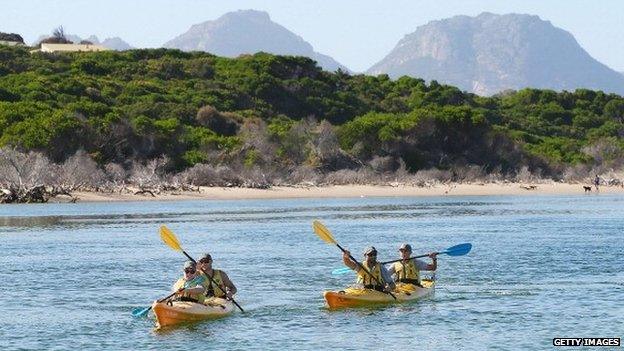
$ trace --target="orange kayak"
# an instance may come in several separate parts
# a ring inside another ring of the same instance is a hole
[[[213,297],[205,300],[204,304],[185,301],[161,302],[154,302],[152,308],[156,317],[156,324],[158,328],[180,324],[218,318],[226,316],[233,312],[235,306],[232,302],[225,299]]]
[[[431,296],[434,292],[435,286],[435,282],[431,280],[424,280],[420,283],[424,286],[420,287],[412,284],[397,283],[397,288],[392,292],[396,296],[396,300],[388,294],[371,289],[357,288],[348,288],[338,291],[325,291],[323,295],[329,308],[332,309],[354,307],[363,307],[381,304],[400,303],[412,301],[428,296]]]

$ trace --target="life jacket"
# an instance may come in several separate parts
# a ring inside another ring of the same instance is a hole
[[[371,289],[379,290],[381,291],[385,288],[384,284],[384,280],[381,273],[381,265],[378,261],[372,269],[368,266],[366,261],[361,263],[363,267],[365,267],[372,275],[367,274],[364,270],[360,268],[357,272],[357,283],[364,285],[364,288]],[[377,280],[373,279],[371,276],[375,277]]]
[[[205,272],[199,273],[205,278],[204,285],[206,289],[206,296],[210,297],[211,296],[223,298],[225,297],[225,286],[223,282],[222,275],[222,271],[215,269],[213,269],[212,281]]]
[[[184,277],[180,278],[174,285],[174,290],[178,290],[181,288],[194,288],[199,285],[204,286],[205,284],[205,279],[202,275],[198,275],[192,279],[187,281]],[[203,303],[205,299],[205,295],[201,293],[199,294],[191,294],[187,292],[183,292],[180,296],[181,300],[192,301],[196,301],[200,303]]]
[[[394,272],[394,277],[396,282],[410,283],[411,284],[420,285],[420,276],[419,271],[415,264],[414,260],[408,260],[407,264],[402,261],[397,262],[393,264]]]

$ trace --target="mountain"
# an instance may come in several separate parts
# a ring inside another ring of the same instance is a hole
[[[101,43],[96,35],[92,35],[84,39],[76,35],[72,34],[65,34],[66,38],[74,43],[79,43],[84,40],[92,42],[93,44],[97,44],[113,50],[120,51],[129,50],[134,48],[129,44],[118,37],[104,39]],[[33,44],[34,47],[40,42],[45,39],[52,36],[50,35],[41,35]]]
[[[112,38],[108,38],[101,42],[101,45],[108,48],[113,49],[111,50],[121,51],[135,49],[132,46],[120,38],[118,37],[114,37]]]
[[[227,13],[215,20],[194,25],[186,32],[167,42],[163,46],[167,48],[175,48],[186,51],[206,51],[219,56],[236,57],[242,54],[251,54],[261,51],[275,54],[305,56],[314,59],[325,70],[334,71],[338,69],[347,70],[347,68],[328,56],[315,52],[312,46],[299,36],[271,20],[268,13],[254,10],[241,10]]]
[[[577,88],[595,89],[624,94],[624,76],[595,60],[581,47],[570,33],[554,26],[548,21],[543,21],[537,16],[517,14],[498,15],[489,13],[483,13],[476,17],[460,16],[432,22],[417,28],[415,32],[405,36],[387,56],[368,70],[371,75],[385,73],[393,77],[407,75],[446,83],[482,95],[490,95],[504,90],[528,87],[562,90],[573,90]]]

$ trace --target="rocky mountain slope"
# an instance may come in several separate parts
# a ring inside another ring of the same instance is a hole
[[[236,57],[242,54],[251,54],[262,51],[275,54],[305,56],[314,59],[325,70],[334,71],[340,68],[346,71],[346,68],[332,58],[314,51],[313,47],[302,38],[284,27],[272,21],[266,12],[251,10],[241,10],[227,13],[215,20],[194,25],[186,32],[167,42],[163,46],[167,48],[175,48],[187,51],[206,51],[219,56]]]
[[[481,95],[489,95],[508,89],[520,89],[525,87],[544,88],[559,90],[573,90],[579,88],[595,89],[624,94],[624,76],[592,58],[577,42],[571,34],[536,16],[516,14],[499,15],[488,13],[483,13],[476,17],[460,16],[432,22],[417,28],[415,32],[405,36],[387,56],[367,71],[372,74],[386,73],[393,77],[405,75],[444,82]]]

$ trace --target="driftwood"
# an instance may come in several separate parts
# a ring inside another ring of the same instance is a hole
[[[0,189],[0,203],[12,203],[17,202],[18,198],[17,192],[16,192],[11,189]]]
[[[11,187],[7,189],[2,189],[2,197],[0,198],[0,202],[5,203],[45,203],[49,201],[50,195],[46,189],[44,185],[38,185],[32,187],[28,189],[18,189],[14,187]]]
[[[148,186],[139,187],[139,189],[132,194],[137,195],[143,195],[148,194],[154,197],[163,193],[178,194],[183,191],[194,192],[201,192],[200,187],[187,184],[172,184],[168,183],[166,184],[160,184],[154,187]]]
[[[50,199],[60,195],[64,195],[70,197],[69,202],[74,203],[78,200],[78,197],[74,196],[66,189],[58,186],[48,187],[41,185],[37,185],[27,189],[11,186],[7,188],[0,189],[0,203],[47,203]]]
[[[48,192],[50,196],[48,197],[56,197],[60,195],[64,195],[70,197],[69,203],[75,203],[78,201],[78,197],[71,194],[69,190],[65,188],[58,186],[53,186]]]
[[[152,191],[148,189],[142,189],[135,192],[134,191],[134,195],[141,195],[148,194],[154,197],[156,196],[153,191]]]

